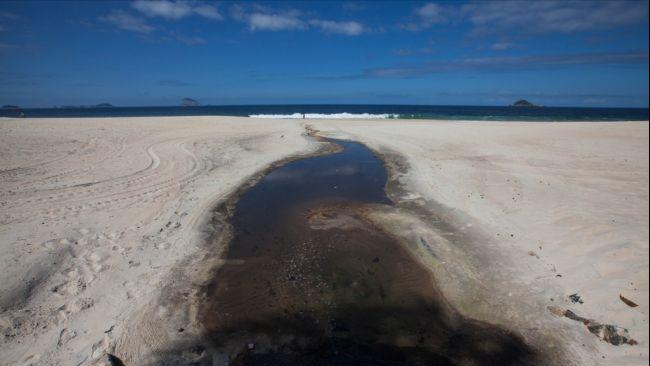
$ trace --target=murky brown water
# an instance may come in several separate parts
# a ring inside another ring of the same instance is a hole
[[[225,255],[226,263],[218,271],[206,291],[209,302],[203,306],[200,313],[210,341],[219,354],[217,362],[235,365],[501,365],[524,363],[534,357],[520,338],[497,327],[462,318],[445,301],[430,273],[395,239],[365,219],[362,212],[378,204],[391,205],[384,191],[387,175],[380,160],[360,143],[337,141],[344,149],[338,153],[295,161],[274,170],[242,195],[231,219],[235,235]]]

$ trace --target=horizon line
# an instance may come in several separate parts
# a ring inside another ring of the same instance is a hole
[[[500,105],[480,104],[427,104],[417,103],[413,104],[401,103],[288,103],[284,104],[280,103],[242,104],[200,104],[195,106],[171,105],[116,105],[106,102],[96,104],[82,105],[36,106],[23,107],[16,104],[5,103],[0,109],[9,109],[4,106],[15,106],[21,109],[27,110],[42,109],[89,109],[134,108],[191,108],[214,107],[224,107],[279,106],[409,106],[448,107],[502,107],[527,108],[578,108],[601,109],[649,109],[650,106],[636,107],[614,106],[616,107],[600,107],[579,105],[565,106],[543,105],[538,105],[527,107],[499,104]],[[102,107],[98,107],[102,104],[108,104],[111,106]]]

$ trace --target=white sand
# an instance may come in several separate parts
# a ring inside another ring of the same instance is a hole
[[[0,321],[3,337],[0,349],[0,364],[45,363],[70,365],[100,357],[121,333],[125,319],[156,296],[162,280],[173,267],[198,249],[197,231],[209,208],[256,172],[275,160],[310,149],[308,140],[300,136],[305,131],[293,122],[275,121],[231,120],[223,118],[178,117],[173,118],[32,119],[0,121],[0,265],[0,305],[3,310]]]
[[[411,168],[400,180],[410,193],[429,202],[430,207],[441,207],[486,242],[471,242],[464,250],[484,261],[468,259],[467,270],[494,288],[502,287],[487,296],[480,310],[463,302],[467,294],[455,293],[451,282],[440,284],[452,303],[468,315],[483,318],[499,310],[498,303],[509,302],[494,319],[499,323],[522,308],[530,313],[514,320],[510,326],[532,339],[536,328],[563,330],[559,337],[578,353],[577,363],[641,365],[648,362],[648,123],[495,123],[385,120],[380,121],[266,120],[225,117],[177,117],[169,118],[25,119],[0,121],[0,292],[1,364],[92,364],[117,345],[127,348],[131,363],[165,345],[169,336],[136,322],[173,278],[173,270],[201,252],[200,232],[210,209],[252,175],[280,158],[313,151],[316,145],[303,135],[303,123],[311,124],[326,134],[358,140],[380,152],[393,152],[405,158]],[[545,306],[556,305],[601,322],[626,327],[639,346],[611,346],[590,334],[580,323],[550,315]],[[585,304],[570,304],[566,296],[577,292]],[[618,299],[620,293],[641,306],[632,309]],[[140,342],[127,335],[139,332],[148,333]],[[450,273],[462,263],[448,263]],[[154,310],[164,319],[164,306]]]
[[[509,268],[504,268],[497,262],[487,264],[499,273],[491,273],[492,268],[474,268],[478,276],[493,279],[505,273],[492,293],[497,299],[500,286],[506,297],[518,291],[512,303],[527,301],[568,308],[580,315],[604,323],[625,327],[640,344],[635,346],[614,346],[594,339],[581,324],[564,318],[549,326],[568,325],[589,336],[581,340],[595,344],[584,346],[583,362],[589,364],[645,365],[648,361],[648,169],[648,123],[558,123],[379,121],[311,121],[311,123],[329,135],[358,140],[379,151],[392,150],[405,157],[410,165],[409,173],[401,179],[411,193],[447,206],[467,226],[479,229],[490,241],[488,251],[504,258]],[[489,245],[486,241],[475,243],[476,255],[490,255],[481,246]],[[620,294],[638,303],[640,307],[630,308],[618,298]],[[576,292],[582,297],[584,304],[573,304],[566,298]],[[529,323],[546,314],[530,314]],[[513,314],[506,314],[504,321],[514,321]],[[492,316],[503,305],[497,303],[492,310]],[[544,307],[531,306],[538,311]]]

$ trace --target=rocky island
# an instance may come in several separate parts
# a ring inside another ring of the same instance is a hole
[[[512,104],[512,107],[542,107],[541,105],[537,105],[530,102],[524,99],[522,99],[517,101]]]

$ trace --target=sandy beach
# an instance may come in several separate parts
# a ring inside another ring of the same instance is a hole
[[[196,318],[203,284],[220,263],[219,253],[228,243],[230,232],[213,212],[238,189],[274,163],[315,153],[323,144],[307,134],[309,127],[322,136],[362,142],[383,160],[390,174],[387,192],[397,206],[368,212],[366,217],[397,238],[430,270],[445,299],[463,316],[499,326],[518,334],[534,349],[568,365],[643,365],[648,363],[648,247],[648,141],[648,122],[594,122],[564,123],[383,120],[278,120],[232,117],[131,117],[127,118],[1,119],[0,126],[0,264],[4,269],[0,275],[0,365],[108,365],[107,353],[116,355],[129,366],[158,363],[175,345],[201,337],[202,323]],[[596,323],[615,326],[638,344],[614,345],[603,340],[565,311]],[[201,356],[202,349],[183,355],[185,360]]]

